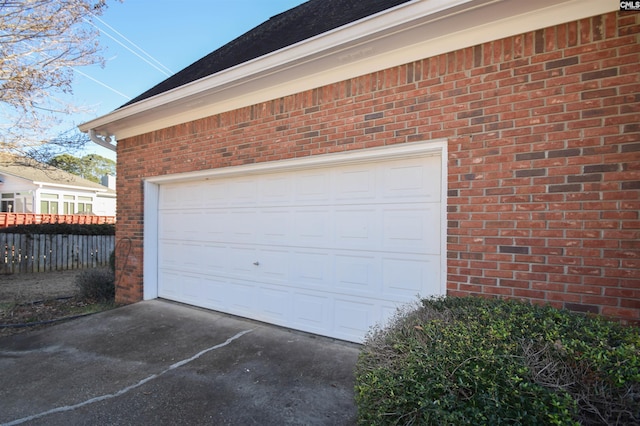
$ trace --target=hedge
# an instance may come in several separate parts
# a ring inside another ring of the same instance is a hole
[[[640,337],[638,329],[591,316],[520,302],[470,297],[425,299],[416,307],[399,312],[387,327],[373,329],[366,338],[356,366],[356,397],[360,424],[502,425],[640,424]]]
[[[29,234],[54,234],[77,235],[115,235],[115,224],[73,224],[57,223],[55,224],[40,224],[20,225],[12,227],[0,228],[0,233]]]

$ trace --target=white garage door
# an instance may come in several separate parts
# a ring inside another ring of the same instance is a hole
[[[301,330],[351,341],[360,341],[371,326],[392,316],[397,306],[422,296],[442,294],[441,239],[441,157],[424,155],[419,157],[315,168],[307,170],[273,172],[254,175],[203,179],[195,182],[160,184],[158,206],[158,296],[164,298]]]

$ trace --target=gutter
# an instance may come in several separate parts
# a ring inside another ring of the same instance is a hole
[[[107,135],[101,138],[98,134],[97,136],[95,129],[88,129],[88,135],[91,140],[92,141],[100,146],[101,146],[115,152],[117,147],[111,143],[112,137]]]

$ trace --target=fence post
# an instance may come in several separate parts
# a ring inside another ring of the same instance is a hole
[[[0,273],[7,274],[8,272],[7,262],[8,258],[7,254],[8,248],[7,240],[8,234],[0,234]]]
[[[25,233],[24,238],[24,250],[23,255],[24,257],[23,261],[26,272],[33,272],[33,259],[34,245],[33,236]]]

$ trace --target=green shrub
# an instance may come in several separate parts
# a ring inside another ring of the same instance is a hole
[[[112,302],[115,297],[115,284],[114,275],[112,271],[108,269],[89,269],[81,272],[76,278],[75,284],[78,288],[80,297],[85,300],[93,302]]]
[[[476,298],[439,298],[423,300],[419,306],[399,313],[387,327],[372,330],[367,337],[356,367],[356,399],[360,424],[509,425],[640,424],[640,336],[637,328],[627,327],[595,317],[512,301]]]
[[[22,225],[0,229],[0,233],[31,234],[54,234],[77,235],[115,235],[115,224],[76,224],[52,223],[50,224],[40,224]]]

